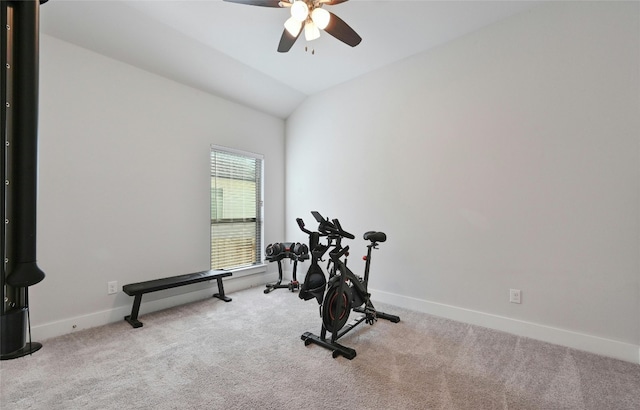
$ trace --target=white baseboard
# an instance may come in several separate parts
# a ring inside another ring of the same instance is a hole
[[[599,337],[524,321],[453,306],[376,290],[372,290],[373,300],[457,321],[481,326],[525,337],[593,353],[634,363],[640,363],[640,346]]]
[[[40,342],[50,338],[120,321],[124,321],[125,316],[130,315],[134,298],[130,296],[130,303],[110,309],[38,325],[32,327],[32,340]],[[148,313],[200,300],[211,298],[212,294],[217,292],[217,284],[215,280],[210,283],[203,283],[147,294],[143,298],[139,314],[141,316]],[[261,285],[277,280],[277,273],[246,275],[238,277],[223,278],[225,294],[230,294],[237,291]]]

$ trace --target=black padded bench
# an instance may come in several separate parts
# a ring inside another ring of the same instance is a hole
[[[134,296],[134,300],[131,315],[125,316],[124,320],[131,324],[132,327],[137,328],[142,327],[143,323],[138,320],[138,315],[143,294],[168,289],[197,283],[217,279],[218,292],[212,296],[230,303],[232,299],[225,296],[222,278],[231,276],[233,272],[216,270],[205,271],[181,275],[136,283],[123,285],[123,292],[130,296]]]

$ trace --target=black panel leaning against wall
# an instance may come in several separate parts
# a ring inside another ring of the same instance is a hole
[[[2,268],[0,279],[0,360],[12,359],[31,354],[41,348],[42,344],[26,340],[26,333],[30,331],[28,289],[43,280],[46,274],[36,264],[36,224],[38,156],[38,88],[39,46],[39,5],[45,1],[1,1],[0,18],[1,93],[2,99],[0,117],[2,123],[0,129],[2,134],[1,175],[2,185],[0,203],[2,218],[1,238]]]

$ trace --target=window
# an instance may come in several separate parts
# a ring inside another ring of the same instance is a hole
[[[212,145],[211,150],[211,269],[228,269],[262,264],[262,184],[263,162],[262,156]]]

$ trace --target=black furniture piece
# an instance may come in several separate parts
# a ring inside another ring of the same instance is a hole
[[[39,35],[39,5],[47,1],[2,1],[0,5],[0,177],[1,184],[0,191],[0,271],[0,360],[10,360],[32,354],[42,348],[42,344],[31,340],[29,297],[29,288],[45,279],[45,273],[38,267],[36,258],[38,162]]]
[[[287,288],[292,292],[299,289],[300,285],[297,279],[297,267],[298,261],[303,261],[309,258],[308,249],[307,245],[298,243],[288,242],[280,243],[269,244],[265,250],[266,256],[266,260],[270,262],[277,262],[278,264],[279,278],[277,282],[272,284],[267,284],[264,293],[267,294],[276,289]],[[282,260],[287,258],[293,261],[293,270],[292,275],[293,277],[289,284],[282,284],[283,277]]]
[[[385,242],[388,236],[382,231],[369,231],[364,233],[363,239],[371,242],[367,247],[367,255],[363,257],[365,261],[364,277],[358,276],[346,266],[350,246],[341,246],[342,239],[355,239],[354,235],[343,230],[338,219],[329,220],[324,218],[316,211],[311,213],[319,224],[317,231],[313,232],[305,228],[304,220],[297,218],[297,222],[301,230],[309,235],[313,260],[299,293],[300,299],[309,300],[315,297],[321,307],[322,326],[320,336],[306,331],[301,337],[306,346],[312,343],[332,351],[333,358],[342,356],[350,360],[356,357],[355,349],[339,344],[338,340],[363,322],[372,326],[378,319],[390,320],[393,324],[400,322],[400,317],[376,310],[371,300],[371,295],[368,291],[368,286],[372,249],[378,249],[379,243]],[[330,248],[329,281],[325,281],[324,272],[317,266],[322,257]],[[362,314],[347,324],[351,310]],[[319,237],[327,237],[327,245],[319,243]],[[331,338],[327,337],[327,333],[331,333]]]
[[[129,284],[123,286],[123,292],[130,296],[134,296],[134,300],[131,315],[125,316],[124,320],[128,322],[132,327],[137,328],[142,327],[143,323],[138,320],[138,315],[143,294],[168,289],[197,283],[217,279],[218,292],[212,296],[230,303],[232,299],[225,296],[222,278],[232,276],[232,272],[217,270],[210,270],[159,279]]]

